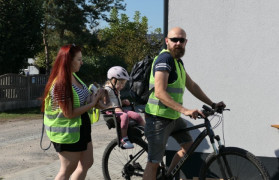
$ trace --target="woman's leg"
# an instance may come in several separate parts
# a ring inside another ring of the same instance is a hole
[[[93,147],[92,142],[89,142],[87,145],[87,149],[86,151],[82,151],[80,157],[80,162],[79,160],[78,165],[71,177],[71,180],[84,180],[86,176],[88,169],[92,166],[94,161],[93,156]]]
[[[62,151],[64,152],[59,152],[58,154],[60,161],[60,169],[55,179],[56,180],[69,180],[70,177],[73,172],[74,172],[78,165],[79,159],[80,161],[80,156],[81,152],[74,152]]]

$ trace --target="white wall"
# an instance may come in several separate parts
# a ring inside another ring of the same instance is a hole
[[[185,29],[187,33],[188,43],[186,47],[186,53],[183,59],[187,71],[194,81],[196,81],[213,101],[223,100],[231,110],[230,112],[225,112],[224,132],[227,146],[237,146],[249,150],[258,156],[279,157],[279,131],[271,126],[273,124],[279,124],[279,15],[279,1],[275,0],[266,1],[262,0],[217,0],[211,1],[207,0],[169,0],[169,16],[168,25],[169,29],[176,26],[179,26]],[[184,97],[184,105],[189,108],[200,108],[203,104],[191,96],[187,91]],[[217,129],[218,134],[222,136],[222,126],[220,125]],[[201,148],[197,151],[202,151],[210,147],[204,143],[204,148]],[[169,142],[168,148],[173,149],[173,143]],[[196,125],[199,121],[190,121]],[[210,149],[205,152],[213,151]]]
[[[28,69],[29,76],[30,75],[39,74],[39,72],[38,68],[34,66],[34,59],[32,58],[28,58],[28,61],[29,65],[27,69]]]

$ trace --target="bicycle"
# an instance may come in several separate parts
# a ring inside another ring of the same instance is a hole
[[[120,124],[117,120],[115,114],[114,108],[111,108],[101,111],[103,117],[109,129],[115,128],[117,137],[110,142],[105,149],[102,159],[102,169],[105,180],[111,180],[123,178],[129,180],[132,176],[135,180],[137,177],[142,180],[143,173],[145,168],[147,157],[147,143],[144,136],[144,131],[143,127],[138,126],[136,122],[130,119],[127,135],[128,134],[129,139],[134,145],[134,149],[123,149],[121,146],[121,131]],[[106,114],[107,111],[112,114]]]
[[[163,161],[159,166],[157,172],[157,179],[162,180],[171,180],[176,177],[182,166],[193,153],[203,140],[208,136],[214,152],[208,155],[202,165],[200,170],[199,177],[200,180],[207,180],[207,178],[222,180],[269,180],[270,178],[269,174],[262,162],[254,155],[246,150],[236,147],[226,147],[222,144],[219,136],[214,133],[211,123],[207,117],[220,114],[229,109],[212,109],[209,107],[204,105],[202,111],[205,116],[204,118],[198,117],[204,119],[204,123],[187,128],[186,130],[189,131],[201,128],[205,128],[197,137],[187,152],[180,160],[170,173],[167,173],[167,169]],[[106,180],[117,179],[112,177],[124,178],[128,180],[132,178],[135,179],[138,177],[142,178],[143,173],[147,159],[147,148],[147,143],[144,137],[144,133],[142,129],[139,130],[140,135],[139,137],[131,132],[135,129],[138,129],[136,125],[131,125],[130,135],[128,130],[128,137],[132,139],[135,147],[141,146],[138,150],[136,147],[137,151],[129,152],[120,148],[119,137],[111,142],[106,149],[103,156],[103,173]],[[117,154],[112,154],[113,149],[120,154],[124,152],[126,157],[128,157],[122,165],[119,164],[120,159],[123,160],[123,158],[116,158],[118,163],[113,166],[111,170],[108,166],[114,162],[113,156]],[[108,118],[104,118],[108,124],[113,125],[118,129],[118,123],[114,115],[113,115]],[[122,169],[114,171],[116,167]],[[143,159],[146,161],[138,161]],[[219,126],[220,122],[216,124]]]

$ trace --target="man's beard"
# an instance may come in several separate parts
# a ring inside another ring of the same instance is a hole
[[[174,58],[178,59],[182,57],[183,57],[183,56],[185,52],[185,48],[181,47],[176,47],[178,48],[172,47],[174,48],[169,49],[170,52]]]

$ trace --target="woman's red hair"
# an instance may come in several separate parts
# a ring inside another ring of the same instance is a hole
[[[71,102],[73,107],[73,99],[72,84],[71,75],[72,77],[71,67],[71,63],[76,54],[77,53],[81,51],[81,48],[77,46],[73,45],[65,45],[60,48],[50,74],[49,78],[44,91],[42,107],[42,112],[44,112],[45,100],[49,93],[51,87],[52,87],[54,81],[55,79],[54,93],[54,97],[55,101],[59,102],[59,105],[63,112],[67,113],[69,104]]]

